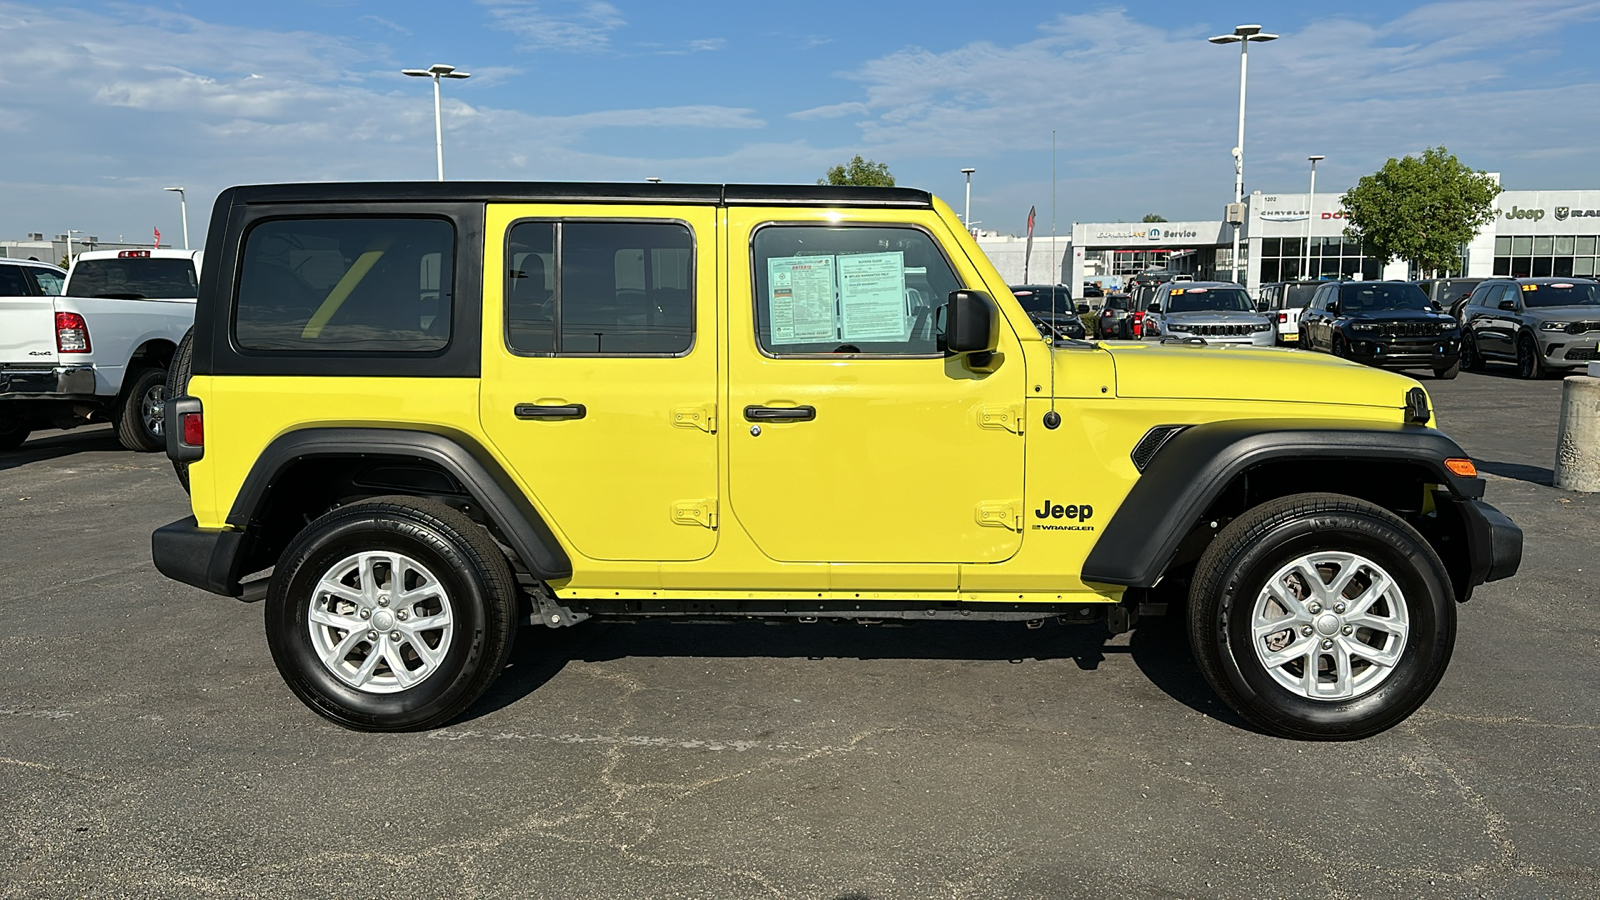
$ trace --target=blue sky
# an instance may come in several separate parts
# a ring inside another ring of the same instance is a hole
[[[189,187],[192,232],[199,241],[214,194],[229,183],[433,178],[431,93],[425,80],[404,78],[397,70],[447,61],[475,77],[446,84],[446,166],[451,179],[809,182],[856,152],[888,164],[901,183],[933,190],[960,208],[963,166],[974,166],[973,217],[986,227],[1018,232],[1032,203],[1049,229],[1052,128],[1058,132],[1057,222],[1116,221],[1156,211],[1170,219],[1217,218],[1231,194],[1238,51],[1204,42],[1240,22],[1260,22],[1283,38],[1251,50],[1247,190],[1303,191],[1309,153],[1320,153],[1319,188],[1344,188],[1392,157],[1442,143],[1473,167],[1500,172],[1509,189],[1600,188],[1594,160],[1600,137],[1600,2],[1489,0],[1322,4],[1149,2],[1120,4],[891,2],[699,3],[353,0],[275,0],[271,3],[0,2],[0,238],[78,228],[106,239],[180,233],[171,183]]]

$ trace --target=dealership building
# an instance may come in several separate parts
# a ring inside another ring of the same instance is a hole
[[[1309,278],[1405,279],[1417,276],[1404,260],[1383,265],[1364,254],[1359,242],[1344,238],[1345,214],[1340,203],[1343,191],[1318,192],[1312,199],[1307,193],[1269,194],[1258,192],[1246,198],[1246,214],[1240,237],[1240,279],[1253,294],[1262,283]],[[1508,276],[1600,276],[1600,190],[1505,191],[1496,199],[1496,217],[1464,247],[1461,273],[1469,277]],[[1030,277],[1034,282],[1049,281],[1050,259],[1059,260],[1059,282],[1073,285],[1155,269],[1189,273],[1198,279],[1231,277],[1233,226],[1219,221],[1136,223],[1074,223],[1070,232],[1054,241],[1059,257],[1051,252],[1051,239],[1035,237]],[[978,241],[1009,283],[1022,283],[1024,238],[980,235]]]

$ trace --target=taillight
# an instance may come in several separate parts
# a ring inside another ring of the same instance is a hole
[[[203,414],[198,412],[181,414],[181,431],[183,443],[192,447],[204,447],[204,437]]]
[[[1288,316],[1286,312],[1278,312],[1278,319],[1280,323],[1286,323],[1288,320]]]
[[[72,312],[56,312],[55,317],[58,353],[87,353],[91,351],[89,335],[85,320],[80,314]]]

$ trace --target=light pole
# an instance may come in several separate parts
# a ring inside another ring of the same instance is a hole
[[[1308,194],[1306,235],[1303,247],[1304,257],[1301,273],[1302,278],[1309,277],[1309,239],[1311,235],[1312,222],[1315,215],[1315,183],[1316,165],[1318,161],[1325,159],[1324,155],[1312,155],[1307,157],[1310,163],[1310,182]]]
[[[69,229],[66,233],[66,256],[67,266],[69,269],[73,261],[72,246],[72,235],[80,233],[85,233],[81,230]]]
[[[416,69],[401,70],[403,75],[419,77],[431,77],[433,81],[435,108],[437,168],[439,182],[444,180],[444,171],[442,151],[442,129],[440,83],[440,78],[463,79],[469,78],[470,74],[455,71],[455,66],[443,64],[435,64],[426,70]]]
[[[968,167],[960,170],[965,176],[966,182],[965,195],[966,193],[965,210],[963,221],[965,226],[970,233],[971,229],[970,211],[971,191],[971,181],[972,175],[975,171],[975,168]]]
[[[184,247],[185,251],[190,249],[187,223],[186,200],[185,188],[180,186],[164,187],[163,191],[177,192],[180,196],[180,201],[182,216]]]
[[[1210,37],[1209,41],[1216,44],[1240,43],[1241,47],[1241,65],[1237,143],[1232,151],[1236,173],[1234,204],[1241,204],[1243,197],[1243,176],[1246,82],[1248,47],[1249,42],[1264,42],[1277,39],[1277,35],[1262,32],[1260,24],[1237,25],[1232,34]],[[1233,229],[1232,266],[1233,281],[1238,282],[1241,224],[1235,223]]]

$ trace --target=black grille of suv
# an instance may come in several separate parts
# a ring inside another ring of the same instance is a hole
[[[1600,359],[1600,351],[1595,348],[1570,348],[1565,353],[1564,359],[1590,361]]]
[[[1187,328],[1188,333],[1203,336],[1248,336],[1256,332],[1255,326],[1249,325],[1194,325]]]
[[[1397,337],[1413,337],[1436,336],[1441,333],[1441,323],[1435,322],[1395,322],[1385,324],[1383,328],[1385,333]]]

